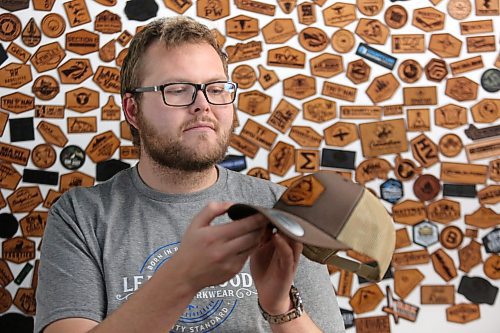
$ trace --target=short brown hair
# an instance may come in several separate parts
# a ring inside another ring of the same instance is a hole
[[[125,94],[140,86],[143,80],[142,73],[142,56],[150,45],[156,41],[161,41],[167,49],[175,48],[186,44],[207,43],[211,45],[217,52],[222,62],[227,77],[228,75],[227,55],[219,46],[216,39],[208,27],[187,16],[172,17],[157,19],[143,27],[141,31],[136,34],[132,40],[122,66],[120,75],[121,83],[121,93],[122,99]],[[140,147],[140,139],[139,134],[136,128],[129,124],[133,139],[133,144]],[[136,92],[134,97],[137,105],[139,105],[141,94]]]

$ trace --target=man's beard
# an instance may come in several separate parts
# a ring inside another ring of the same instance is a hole
[[[182,171],[197,172],[206,170],[212,167],[217,163],[223,160],[227,151],[229,143],[229,136],[233,129],[232,127],[226,132],[222,130],[218,124],[215,124],[211,118],[205,116],[197,117],[188,123],[201,121],[213,123],[217,137],[216,142],[208,147],[204,144],[189,146],[184,145],[179,135],[188,124],[181,127],[179,132],[168,135],[160,135],[156,129],[139,112],[138,119],[138,124],[140,127],[140,139],[145,151],[159,166]],[[198,140],[206,144],[207,134],[199,134]]]

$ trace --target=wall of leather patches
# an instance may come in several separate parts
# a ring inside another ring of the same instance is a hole
[[[230,58],[230,78],[239,84],[236,127],[224,165],[237,171],[289,185],[297,175],[323,169],[335,170],[375,191],[393,215],[397,231],[397,246],[387,278],[376,285],[330,266],[332,285],[336,290],[349,332],[412,332],[416,331],[495,332],[500,274],[500,184],[500,56],[499,52],[500,0],[355,0],[335,1],[168,0],[128,1],[106,0],[0,0],[0,240],[2,244],[0,263],[0,316],[28,322],[37,311],[34,300],[39,252],[48,210],[61,193],[75,186],[90,186],[135,163],[137,154],[120,108],[119,69],[129,42],[140,26],[158,16],[189,15],[210,26]],[[366,261],[361,254],[347,252],[347,256]]]

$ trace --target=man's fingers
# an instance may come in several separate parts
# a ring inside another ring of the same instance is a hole
[[[279,232],[273,236],[273,240],[281,262],[285,263],[285,265],[291,265],[295,266],[298,262],[303,247],[302,243],[296,241],[286,236]]]
[[[294,259],[296,264],[298,264],[300,257],[301,254],[303,250],[303,243],[296,241],[293,240],[293,244],[292,246],[294,254]]]
[[[228,202],[210,202],[194,217],[192,221],[191,226],[196,227],[200,227],[207,226],[217,217],[223,215],[232,204]]]
[[[273,236],[273,240],[275,244],[276,249],[279,253],[282,258],[293,258],[293,254],[294,254],[290,245],[281,233],[277,233]]]
[[[261,233],[260,229],[243,235],[237,238],[231,240],[226,243],[226,250],[230,253],[234,253],[243,254],[249,252],[258,247]]]
[[[240,237],[248,233],[256,231],[262,231],[264,227],[268,224],[267,218],[261,214],[256,214],[249,217],[234,221],[230,223],[222,224],[213,226],[213,231],[219,233],[219,235],[227,240],[229,240]]]

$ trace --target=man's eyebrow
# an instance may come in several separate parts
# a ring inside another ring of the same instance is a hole
[[[197,82],[192,82],[194,81],[183,79],[178,77],[176,78],[170,78],[162,81],[161,84],[176,83],[199,83]],[[218,77],[213,77],[201,83],[206,83],[220,81],[228,81],[228,79],[224,76],[216,76]]]

